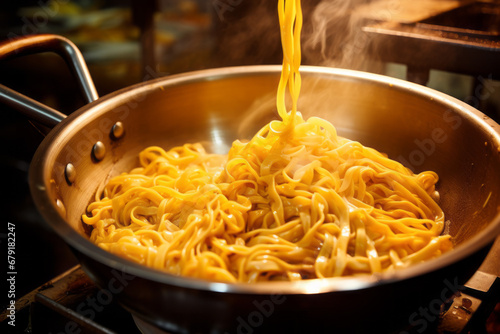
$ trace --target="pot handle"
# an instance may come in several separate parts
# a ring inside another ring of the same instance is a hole
[[[460,290],[456,292],[447,304],[447,309],[440,316],[438,327],[436,331],[439,334],[460,334],[470,332],[470,328],[476,328],[480,325],[486,324],[488,316],[490,315],[498,302],[498,295],[500,291],[500,278],[494,274],[484,271],[478,270]]]
[[[42,34],[17,38],[0,43],[0,60],[31,54],[46,52],[54,52],[60,55],[64,59],[77,80],[86,102],[90,103],[98,99],[98,95],[82,54],[74,44],[68,39],[61,36],[49,34]],[[32,120],[52,128],[65,118],[66,115],[46,105],[32,99],[5,86],[0,84],[0,101],[16,109],[27,116]]]

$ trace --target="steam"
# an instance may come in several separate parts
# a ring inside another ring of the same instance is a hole
[[[391,13],[382,5],[373,6],[374,2],[370,0],[303,0],[302,4],[304,23],[302,33],[302,64],[351,69],[379,73],[384,72],[384,65],[368,52],[373,46],[369,37],[363,30],[364,26],[374,22],[374,17],[381,16],[389,20]],[[242,1],[239,5],[225,11],[223,19],[216,23],[216,27],[219,38],[216,57],[222,66],[237,65],[282,64],[282,53],[277,10],[277,1],[263,0]],[[352,90],[357,88],[350,85],[341,84],[335,85],[335,95],[321,80],[317,81],[310,79],[303,83],[298,108],[306,118],[312,115],[331,120],[338,114],[344,113],[347,107],[339,104],[339,96],[353,94]],[[276,118],[276,95],[273,93],[255,103],[245,114],[247,118],[241,125],[238,132],[241,138],[245,138],[253,132],[248,129],[249,124],[264,124],[272,118]],[[349,134],[350,124],[336,123],[340,134],[344,135]],[[391,10],[395,8],[391,2]]]
[[[323,0],[314,7],[303,33],[302,50],[305,61],[310,64],[324,66],[346,68],[376,72],[380,71],[380,65],[373,57],[373,55],[368,55],[368,48],[371,42],[368,36],[362,29],[369,21],[364,14],[365,5],[370,2],[366,0]]]
[[[367,52],[371,42],[368,36],[362,29],[370,20],[366,17],[373,17],[373,7],[370,0],[303,0],[302,4],[304,15],[304,24],[302,34],[302,64],[346,68],[376,72],[380,72],[381,66],[373,56],[368,57]],[[277,13],[277,1],[262,0],[242,1],[237,2],[237,6],[225,8],[224,12],[217,11],[215,27],[218,40],[215,59],[222,65],[281,64],[282,54]],[[387,17],[387,10],[378,5],[377,10],[385,12],[383,16]],[[371,12],[367,16],[367,7]]]

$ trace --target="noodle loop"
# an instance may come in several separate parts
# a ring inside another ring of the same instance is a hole
[[[294,280],[369,274],[395,270],[436,257],[452,248],[450,235],[441,235],[444,227],[444,214],[435,201],[438,174],[428,171],[416,174],[380,152],[339,136],[334,126],[325,120],[315,117],[305,120],[296,108],[301,85],[300,72],[300,33],[302,22],[300,0],[279,0],[278,9],[284,54],[282,74],[277,93],[277,109],[281,119],[267,124],[248,142],[235,140],[227,156],[208,154],[200,144],[188,144],[166,150],[159,147],[148,147],[139,154],[139,167],[111,179],[102,192],[89,206],[82,220],[93,228],[89,239],[103,249],[131,260],[172,274],[225,282],[255,282],[273,280]],[[292,99],[291,112],[286,112],[285,97],[287,86]]]

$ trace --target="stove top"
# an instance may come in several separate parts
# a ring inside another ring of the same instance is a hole
[[[371,44],[370,52],[373,57],[378,57],[382,60],[405,64],[411,67],[423,69],[435,69],[474,75],[492,75],[496,79],[500,74],[500,64],[497,60],[500,53],[500,4],[491,2],[475,2],[413,21],[403,20],[378,21],[367,25],[362,30],[370,36]]]
[[[361,29],[367,42],[363,50],[371,59],[385,63],[403,64],[407,67],[406,79],[427,86],[431,69],[472,76],[474,80],[474,86],[471,90],[477,98],[471,98],[472,105],[497,121],[500,116],[497,112],[488,111],[484,102],[488,92],[484,81],[499,80],[500,74],[500,2],[496,1],[419,1],[408,7],[409,1],[391,1],[381,0],[373,2],[379,6],[366,8],[365,22]],[[379,12],[385,15],[374,15]]]
[[[79,264],[32,291],[16,301],[16,326],[12,327],[8,323],[10,314],[8,309],[0,315],[0,333],[104,333],[108,334],[119,333],[167,334],[135,315],[131,314],[119,305],[111,293],[99,289],[84,272]],[[500,333],[500,239],[498,239],[481,267],[454,298],[441,305],[440,322],[428,329],[427,333]],[[409,327],[393,333],[422,333],[421,329]]]

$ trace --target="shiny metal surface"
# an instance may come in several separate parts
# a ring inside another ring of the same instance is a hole
[[[116,296],[123,306],[139,317],[166,330],[183,332],[190,331],[235,332],[243,325],[266,330],[329,328],[345,329],[363,325],[371,327],[409,322],[409,315],[443,291],[450,282],[465,282],[477,269],[500,230],[500,130],[498,124],[464,103],[425,87],[386,77],[354,71],[303,66],[303,90],[298,107],[305,116],[320,116],[332,122],[340,134],[382,151],[416,171],[434,169],[440,176],[441,204],[449,221],[449,232],[456,240],[456,248],[440,258],[396,272],[372,276],[290,282],[273,282],[254,285],[217,283],[173,276],[140,266],[110,254],[89,242],[80,218],[90,200],[109,178],[136,166],[138,153],[148,145],[158,145],[167,148],[188,142],[202,142],[211,152],[226,153],[233,140],[249,138],[264,124],[276,118],[275,97],[281,66],[251,66],[200,71],[146,82],[108,95],[70,115],[52,130],[36,152],[30,172],[30,183],[35,202],[48,222],[74,249],[88,275],[104,289],[115,279],[117,270],[126,273],[126,287]],[[90,153],[97,140],[110,149],[101,162],[95,163]],[[117,143],[109,135],[116,122],[127,123],[127,135]],[[63,170],[70,161],[78,171],[72,187],[66,183]],[[263,321],[249,324],[250,316],[259,312]],[[64,203],[65,211],[57,210],[57,201]],[[365,322],[358,321],[360,313]]]
[[[76,178],[76,170],[73,164],[72,163],[68,163],[66,166],[64,171],[67,182],[70,184],[74,183]]]
[[[47,34],[45,35],[37,35],[27,36],[16,39],[10,39],[0,44],[0,60],[31,54],[45,52],[55,52],[61,56],[66,62],[76,78],[83,95],[86,102],[90,103],[98,99],[98,94],[82,55],[76,46],[69,40],[61,36]],[[0,102],[4,103],[20,111],[32,119],[46,126],[53,127],[67,116],[54,109],[0,84]]]
[[[104,145],[101,141],[98,141],[93,145],[92,150],[92,154],[93,158],[97,161],[101,161],[105,156],[106,152],[106,149]]]
[[[113,126],[112,128],[111,135],[114,139],[118,139],[122,137],[124,133],[124,126],[122,122],[116,122]]]
[[[173,276],[132,263],[108,253],[89,242],[80,218],[88,203],[111,177],[136,166],[138,153],[148,145],[158,145],[167,148],[189,142],[202,142],[210,152],[226,153],[235,139],[247,139],[266,123],[276,118],[275,97],[281,66],[251,66],[200,71],[150,81],[113,93],[85,106],[61,121],[45,139],[34,156],[30,172],[30,185],[35,202],[48,223],[74,250],[87,274],[103,289],[113,293],[123,306],[139,318],[172,332],[224,332],[331,330],[360,332],[411,323],[416,310],[466,282],[477,269],[500,230],[500,126],[468,105],[425,87],[386,77],[360,72],[306,66],[302,68],[303,90],[298,106],[305,116],[320,116],[332,122],[340,134],[382,151],[416,171],[434,169],[441,177],[438,187],[442,206],[449,221],[448,230],[456,242],[456,248],[440,258],[392,273],[370,276],[290,282],[273,282],[258,284],[225,284]],[[76,67],[85,68],[81,57],[73,57],[74,48],[61,38],[41,35],[16,44],[21,50],[32,52],[54,48],[77,63]],[[52,125],[59,121],[59,115],[47,119],[48,110],[25,106],[23,100],[0,98],[5,102]],[[0,54],[13,55],[16,47],[2,45]],[[94,145],[100,141],[107,152],[95,154]],[[87,94],[88,102],[98,97],[91,90]],[[128,124],[125,137],[123,124]]]
[[[5,86],[0,84],[0,100],[1,102],[18,110],[27,116],[31,119],[51,128],[53,127],[66,117],[66,115],[52,108],[19,93]]]

